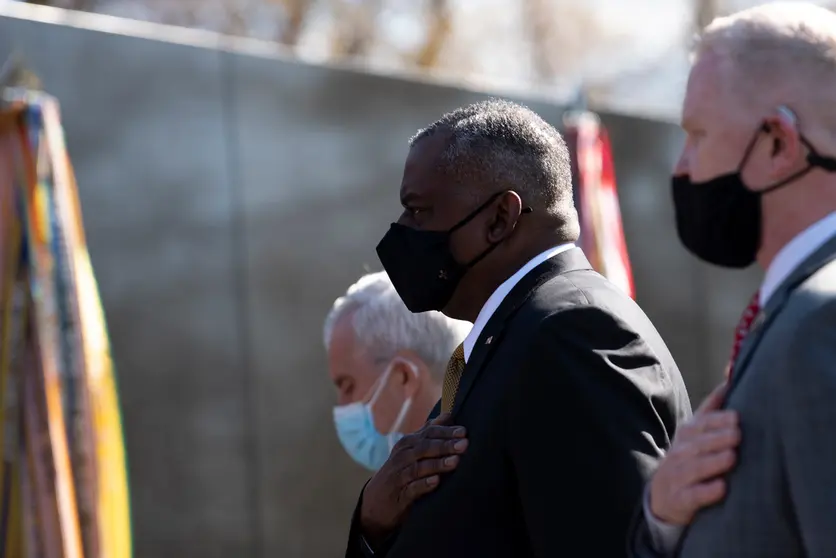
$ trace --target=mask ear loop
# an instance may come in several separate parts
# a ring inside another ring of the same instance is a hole
[[[775,184],[770,186],[765,189],[758,192],[761,195],[771,192],[789,183],[802,177],[815,168],[820,168],[828,172],[836,172],[836,159],[829,157],[820,155],[808,140],[799,132],[799,138],[802,144],[807,148],[808,152],[806,158],[808,165],[802,169]],[[777,110],[785,119],[797,129],[797,118],[794,112],[784,105],[780,105]],[[768,124],[763,123],[760,130],[756,135],[756,139],[762,131],[766,133],[770,132]],[[744,158],[744,162],[748,158],[749,152],[754,145],[753,141]]]
[[[829,157],[820,155],[816,150],[803,136],[799,136],[801,143],[809,150],[806,158],[808,165],[804,168],[794,173],[788,177],[771,186],[759,192],[761,195],[768,193],[804,176],[815,168],[820,168],[828,172],[836,172],[836,159]]]
[[[744,168],[752,152],[756,146],[762,134],[769,132],[769,127],[766,123],[762,123],[750,140],[745,150],[737,169],[738,173],[742,174]]]
[[[499,197],[508,191],[502,191],[494,194],[456,225],[447,231],[451,234],[468,223]],[[493,242],[490,246],[463,267],[470,269],[491,253],[495,248],[499,246],[500,242]],[[533,209],[528,205],[521,210],[521,215],[532,213]]]
[[[448,230],[448,234],[451,234],[468,223],[497,199],[502,195],[509,191],[502,191],[494,194],[469,214],[461,221]],[[522,209],[521,214],[531,213],[534,210],[528,206]]]
[[[497,192],[491,196],[463,219],[458,223],[448,230],[448,234],[452,234],[457,230],[464,226],[468,223],[492,203],[500,196],[506,192]]]
[[[820,156],[815,149],[806,139],[799,135],[802,143],[809,151],[807,158],[808,166],[796,172],[774,184],[764,189],[756,191],[749,190],[758,195],[763,195],[778,189],[787,184],[802,177],[817,167],[821,168],[829,172],[836,172],[836,159]],[[745,151],[738,168],[738,173],[742,173],[746,163],[760,138],[761,134],[770,132],[770,127],[763,122],[750,141]],[[787,113],[793,117],[792,120],[795,121],[793,113]]]
[[[402,425],[411,407],[413,399],[412,396],[408,396],[404,402],[387,436],[396,433]],[[417,379],[419,376],[419,369],[415,364],[403,358],[397,358],[390,366],[390,370],[394,367],[394,363],[398,361],[402,362],[408,366]]]
[[[374,391],[372,396],[366,404],[371,408],[379,397],[382,392],[388,378],[393,368],[393,363],[391,363],[376,382],[377,385]]]

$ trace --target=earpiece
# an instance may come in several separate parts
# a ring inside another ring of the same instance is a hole
[[[784,105],[780,105],[777,109],[777,112],[783,117],[791,124],[796,125],[797,123],[797,117],[789,108]]]
[[[785,121],[785,123],[797,129],[797,118],[794,112],[785,105],[781,105],[777,107],[776,111],[779,117]],[[778,138],[774,138],[773,141],[772,152],[772,156],[777,155],[781,150],[783,146],[782,140]]]

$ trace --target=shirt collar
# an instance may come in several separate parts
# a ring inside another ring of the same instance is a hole
[[[795,237],[778,252],[766,271],[759,295],[760,308],[763,308],[784,280],[788,278],[791,273],[828,240],[836,234],[836,212],[834,212],[810,226]]]
[[[507,295],[525,275],[537,266],[560,253],[575,247],[574,243],[567,243],[549,249],[534,257],[498,287],[489,298],[480,311],[471,330],[463,342],[463,346],[465,362],[469,360],[475,344],[487,323]]]

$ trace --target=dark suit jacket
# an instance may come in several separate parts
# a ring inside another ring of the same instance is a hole
[[[559,254],[531,271],[514,287],[484,328],[466,365],[453,408],[453,422],[467,427],[469,446],[456,471],[444,476],[438,489],[415,502],[401,528],[375,555],[390,558],[551,557],[579,555],[611,558],[627,554],[626,533],[644,484],[673,437],[677,425],[692,413],[681,375],[661,337],[635,302],[591,268],[580,248]],[[365,557],[355,510],[346,557]]]
[[[701,511],[680,541],[679,556],[690,558],[782,558],[802,556],[813,558],[836,558],[836,531],[833,524],[836,513],[836,436],[836,238],[833,238],[796,269],[770,298],[741,347],[725,406],[739,412],[742,437],[735,468],[727,477],[727,496],[721,503]],[[661,556],[652,550],[646,523],[641,514],[631,536],[634,557]]]

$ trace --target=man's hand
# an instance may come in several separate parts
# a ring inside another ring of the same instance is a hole
[[[367,540],[374,546],[399,525],[410,505],[419,497],[435,489],[440,481],[440,474],[454,470],[459,462],[459,454],[464,452],[468,443],[464,426],[449,426],[449,415],[445,414],[429,422],[420,430],[401,439],[394,447],[388,459],[367,484],[363,492],[360,516],[361,529]]]
[[[670,450],[661,462],[650,483],[650,510],[655,517],[668,524],[683,526],[689,524],[698,510],[719,501],[724,497],[726,489],[724,480],[718,477],[732,468],[736,459],[736,449],[741,437],[736,411],[720,410],[728,384],[723,383],[710,394],[697,410],[691,420],[677,431]]]

